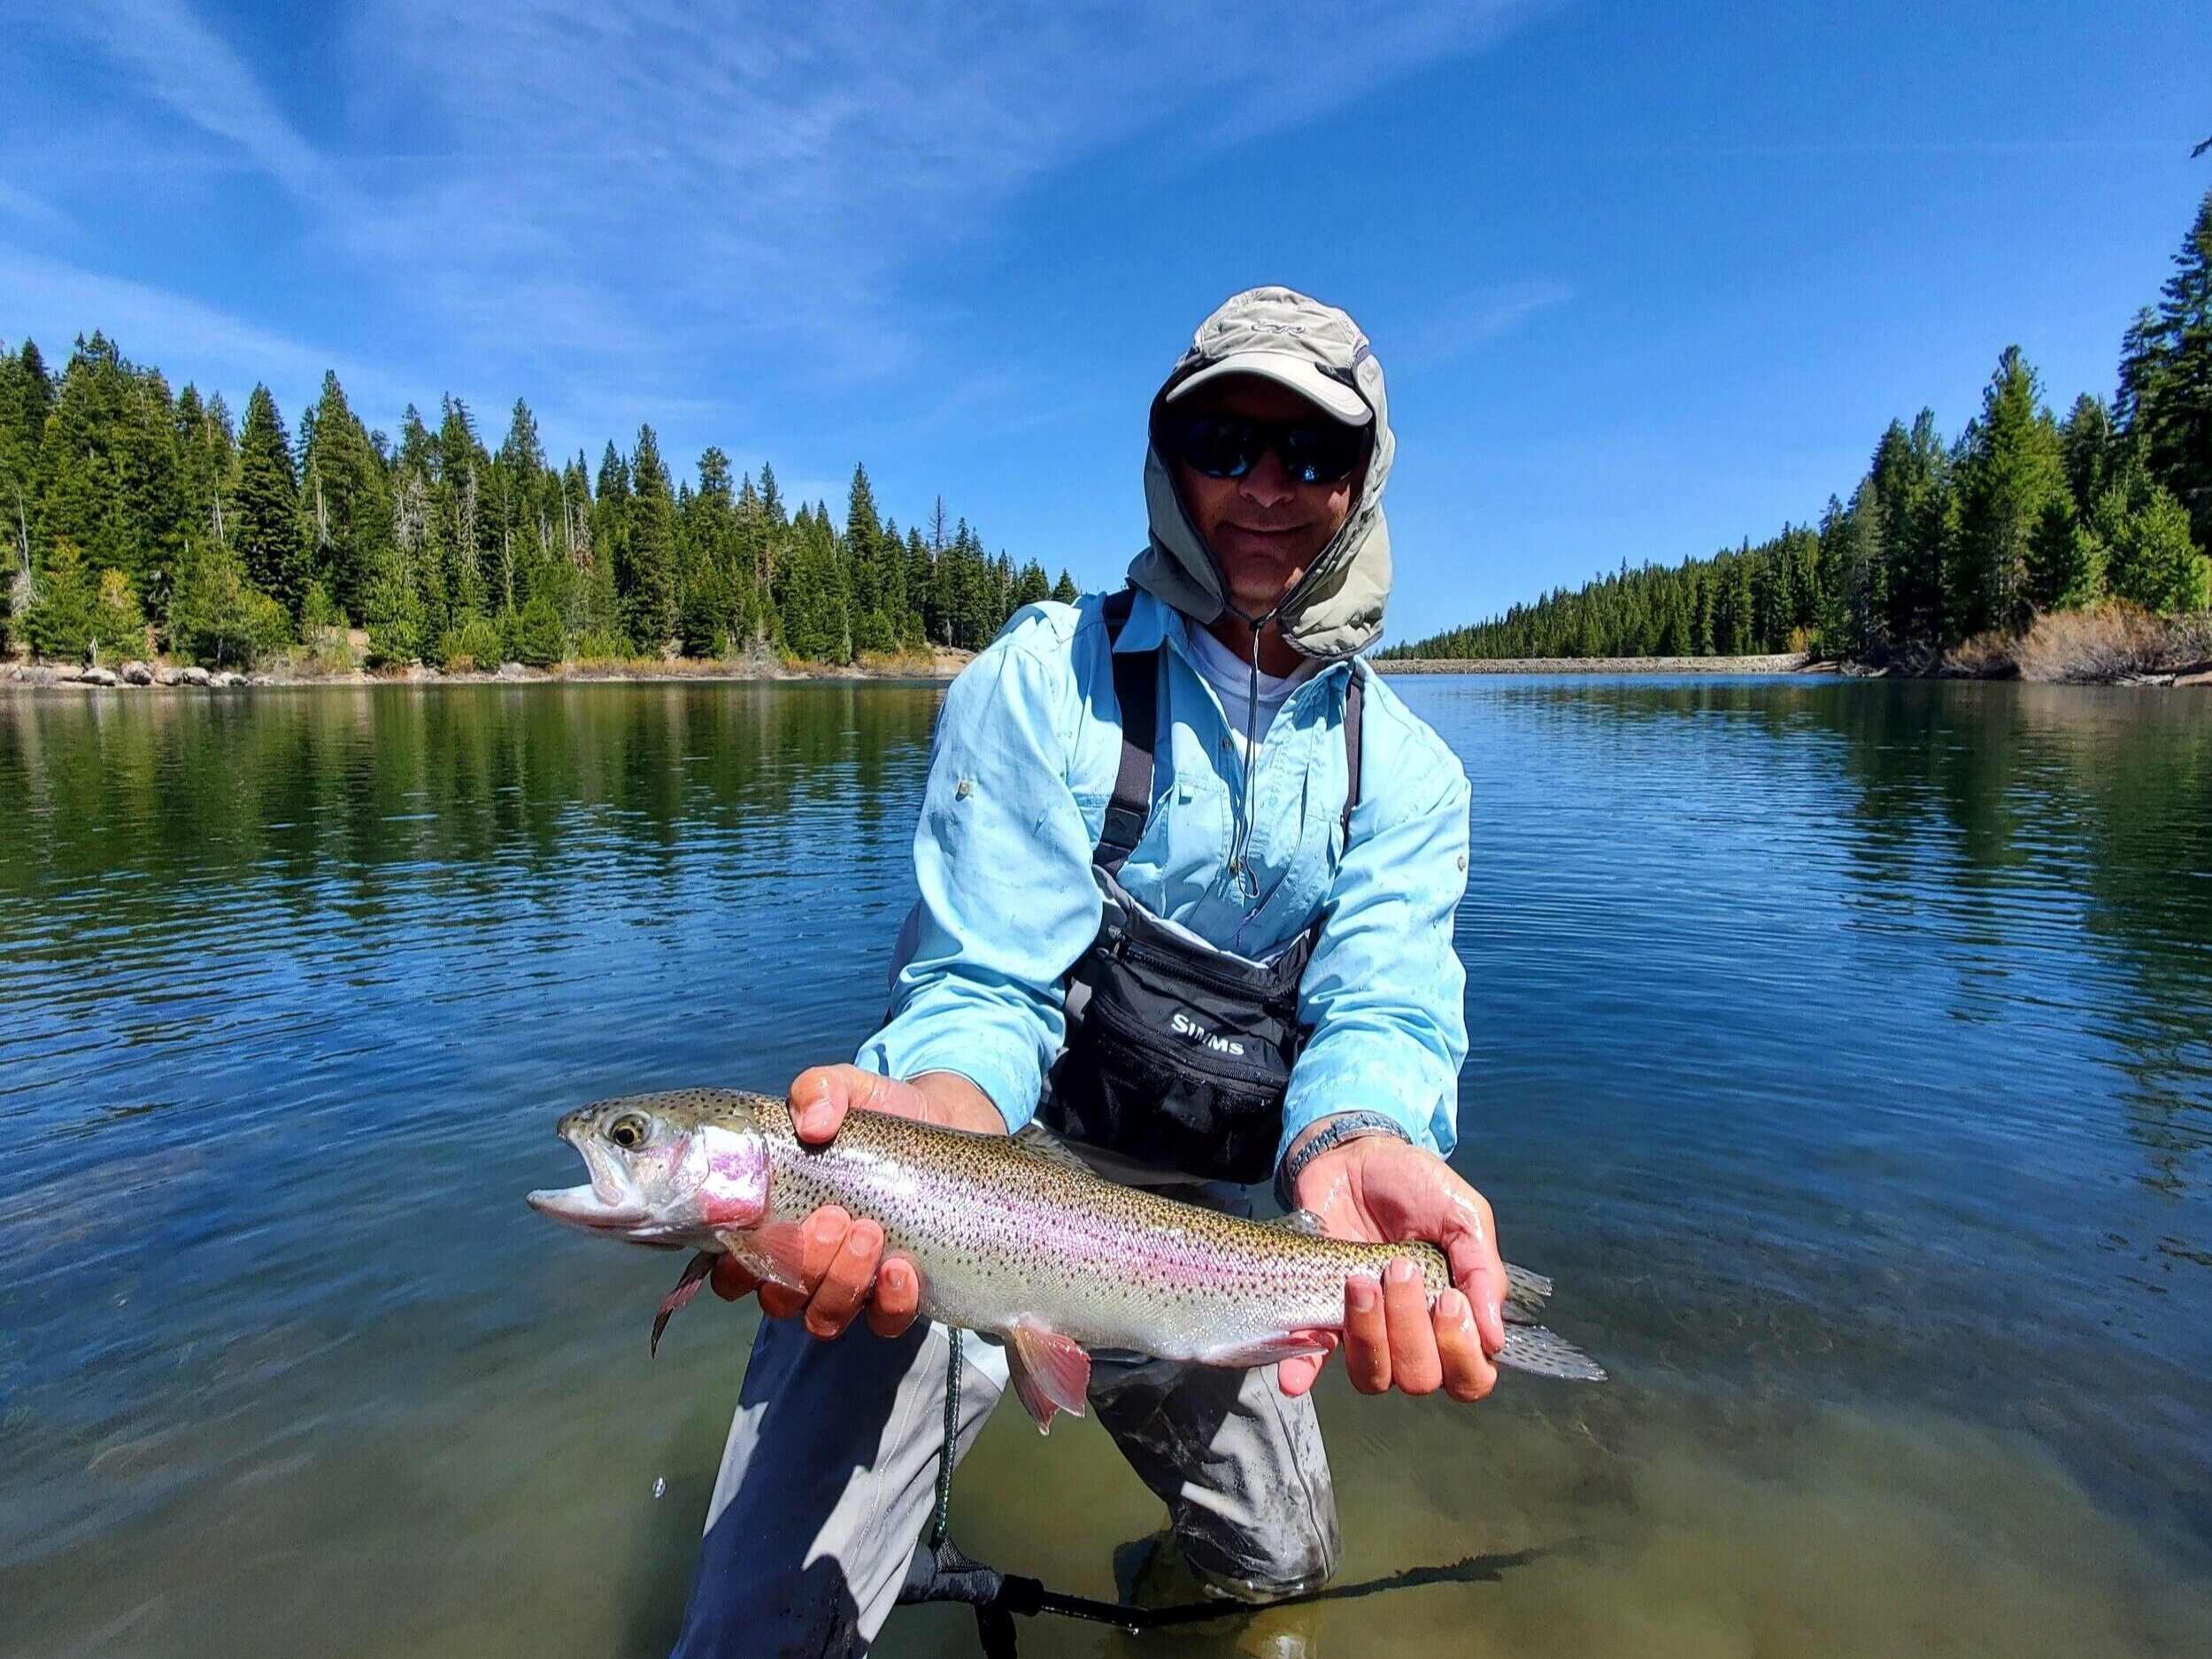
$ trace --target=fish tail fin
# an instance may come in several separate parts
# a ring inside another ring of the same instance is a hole
[[[1507,1326],[1504,1348],[1495,1356],[1499,1364],[1537,1375],[1568,1381],[1599,1382],[1607,1380],[1607,1372],[1579,1348],[1540,1325],[1512,1323]]]

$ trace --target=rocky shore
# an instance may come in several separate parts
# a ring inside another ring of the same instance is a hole
[[[842,666],[788,664],[777,661],[569,662],[544,670],[510,661],[490,669],[443,669],[419,665],[388,670],[328,669],[304,663],[281,662],[250,673],[134,660],[112,666],[79,667],[64,664],[17,662],[0,666],[0,688],[14,686],[128,691],[135,689],[227,690],[251,687],[277,687],[611,683],[666,683],[876,680],[950,681],[974,653],[940,649],[927,659],[917,657]]]

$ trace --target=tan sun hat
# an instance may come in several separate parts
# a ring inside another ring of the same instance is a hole
[[[1348,315],[1285,288],[1267,287],[1239,293],[1202,323],[1162,401],[1170,404],[1227,375],[1252,374],[1281,383],[1348,425],[1364,425],[1374,413],[1356,386],[1358,366],[1368,354],[1368,339]]]

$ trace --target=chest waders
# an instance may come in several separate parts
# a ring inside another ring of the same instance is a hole
[[[1061,1137],[1161,1170],[1245,1185],[1263,1182],[1272,1175],[1291,1071],[1309,1032],[1298,1020],[1299,984],[1321,933],[1321,917],[1264,961],[1219,949],[1152,914],[1121,886],[1119,874],[1145,832],[1152,805],[1163,651],[1110,654],[1114,683],[1122,717],[1119,768],[1092,864],[1105,903],[1099,932],[1066,977],[1067,1038],[1047,1078],[1037,1115]],[[1339,821],[1345,845],[1360,793],[1363,681],[1356,663],[1347,688],[1344,734],[1349,784]],[[1112,643],[1128,621],[1134,590],[1125,589],[1106,601],[1105,620]]]
[[[1151,813],[1163,651],[1113,652],[1131,611],[1133,588],[1107,598],[1103,610],[1122,734],[1119,768],[1091,867],[1105,899],[1099,931],[1065,979],[1067,1038],[1046,1080],[1037,1115],[1062,1137],[1164,1171],[1251,1185],[1272,1176],[1291,1071],[1309,1032],[1298,1022],[1298,989],[1322,927],[1321,917],[1263,961],[1219,949],[1153,915],[1124,891],[1117,877],[1142,837]],[[1014,1617],[1045,1611],[1138,1630],[1215,1620],[1245,1610],[1216,1601],[1149,1609],[1066,1595],[1031,1579],[999,1573],[965,1556],[947,1536],[964,1332],[953,1330],[933,1524],[912,1560],[899,1601],[957,1601],[975,1606],[982,1647],[990,1659],[1015,1654]],[[1363,681],[1356,663],[1347,687],[1344,729],[1348,784],[1339,822],[1345,846],[1360,792]],[[1393,1580],[1286,1598],[1301,1601],[1368,1593]]]

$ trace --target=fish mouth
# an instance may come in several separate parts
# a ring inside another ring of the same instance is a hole
[[[582,1157],[590,1178],[586,1184],[569,1187],[536,1190],[525,1195],[531,1208],[555,1220],[591,1231],[621,1233],[647,1225],[652,1215],[626,1163],[597,1140],[580,1132],[582,1126],[573,1120],[564,1119],[558,1132]]]

